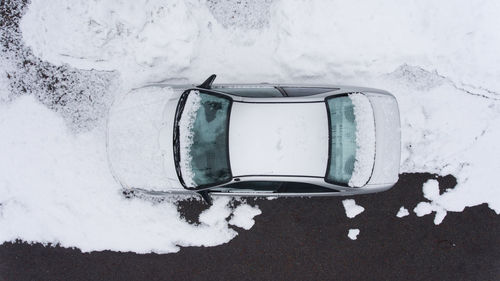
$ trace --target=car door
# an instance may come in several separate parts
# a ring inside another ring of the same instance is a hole
[[[298,86],[286,86],[284,85],[279,87],[282,92],[283,93],[288,97],[299,97],[308,96],[339,90],[339,88],[326,87],[306,86],[296,87]]]
[[[330,193],[335,193],[340,191],[333,189],[313,184],[300,182],[283,182],[277,192],[282,196],[286,196],[288,194],[304,194],[304,196],[314,196],[315,194]]]
[[[229,194],[234,193],[238,193],[238,195],[242,194],[243,196],[246,194],[249,196],[257,196],[261,195],[264,196],[270,194],[276,193],[280,188],[283,182],[265,181],[243,181],[241,182],[236,182],[228,184],[223,186],[211,188],[209,192],[212,194],[223,193],[227,193]]]
[[[213,85],[211,90],[213,90],[233,95],[242,97],[265,98],[282,97],[284,96],[280,89],[276,87],[269,85],[240,85],[242,86],[236,85]]]

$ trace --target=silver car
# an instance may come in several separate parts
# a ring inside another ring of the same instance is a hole
[[[394,96],[385,91],[367,88],[325,85],[257,84],[213,84],[216,75],[211,75],[201,86],[156,84],[137,89],[123,100],[113,105],[108,122],[108,138],[107,147],[110,166],[115,178],[125,189],[125,193],[158,196],[174,194],[199,194],[210,204],[212,196],[342,196],[377,192],[389,189],[397,182],[400,162],[400,119],[397,102]]]

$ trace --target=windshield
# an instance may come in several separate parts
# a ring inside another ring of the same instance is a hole
[[[349,95],[329,98],[326,100],[329,117],[330,143],[328,167],[326,177],[326,181],[332,183],[347,186],[356,187],[360,187],[366,184],[371,176],[374,161],[375,151],[375,131],[372,107],[367,97],[360,93],[354,93]]]
[[[187,188],[198,188],[215,185],[227,182],[231,179],[231,174],[229,165],[228,146],[228,126],[231,103],[230,99],[226,97],[200,92],[195,90],[191,90],[183,95],[179,102],[176,118],[176,132],[174,141],[177,171],[181,180]]]

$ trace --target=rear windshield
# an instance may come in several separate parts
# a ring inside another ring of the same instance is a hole
[[[353,104],[350,98],[347,96],[335,97],[327,99],[327,105],[329,116],[330,144],[328,170],[327,169],[326,181],[329,182],[342,185],[347,185],[353,173],[356,156],[356,127]]]
[[[184,94],[179,103],[178,113],[176,123],[176,129],[179,137],[175,140],[176,159],[176,165],[181,180],[187,188],[198,188],[216,185],[227,182],[231,179],[228,151],[228,129],[231,100],[226,97],[192,90]]]

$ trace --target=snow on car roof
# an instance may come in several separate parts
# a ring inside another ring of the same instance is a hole
[[[326,172],[328,156],[328,121],[326,107],[323,102],[313,103],[248,103],[234,102],[232,108],[229,129],[229,148],[230,162],[233,176],[256,175],[295,175],[324,177]]]

